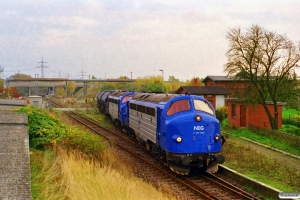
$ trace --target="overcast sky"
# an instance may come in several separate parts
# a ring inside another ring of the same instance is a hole
[[[72,78],[87,78],[89,74],[101,79],[106,78],[116,78],[124,76],[135,78],[162,74],[162,70],[166,81],[170,75],[183,81],[196,77],[204,78],[208,75],[225,75],[223,67],[227,60],[225,54],[228,49],[228,43],[226,35],[230,29],[240,27],[244,32],[253,25],[258,25],[270,31],[285,35],[292,41],[300,41],[300,1],[296,0],[251,0],[120,0],[0,0],[0,65],[5,68],[0,77],[5,78],[18,72],[30,75],[34,78],[37,73],[41,78],[41,63],[42,57],[45,62],[44,77],[49,78],[67,77]]]

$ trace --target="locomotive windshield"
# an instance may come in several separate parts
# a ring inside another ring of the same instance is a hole
[[[176,113],[181,112],[186,110],[190,110],[190,107],[189,100],[181,100],[177,101],[171,104],[167,110],[167,116],[170,116]]]
[[[122,103],[123,103],[127,102],[130,97],[132,97],[132,95],[127,95],[129,96],[125,96],[122,101]]]
[[[212,115],[214,115],[214,111],[213,110],[208,103],[200,100],[193,100],[194,106],[196,110],[203,111],[208,113]]]

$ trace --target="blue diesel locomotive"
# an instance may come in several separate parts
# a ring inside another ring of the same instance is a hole
[[[115,124],[123,128],[129,134],[145,145],[146,149],[150,151],[165,162],[170,169],[176,173],[186,175],[190,172],[191,167],[204,169],[208,172],[213,173],[218,170],[218,164],[222,163],[226,160],[222,155],[222,142],[223,138],[220,132],[220,126],[219,122],[216,118],[214,109],[210,103],[205,99],[201,97],[193,95],[165,94],[144,93],[122,92],[113,92],[107,96],[108,100],[108,108],[106,114],[111,117]]]
[[[133,92],[129,92],[119,91],[115,91],[117,92],[112,92],[108,97],[108,103],[109,101],[108,108],[107,113],[106,113],[118,127],[120,127],[127,128],[128,124],[129,117],[127,111],[128,113],[128,106],[127,104],[129,99],[131,99],[133,94],[136,94]]]

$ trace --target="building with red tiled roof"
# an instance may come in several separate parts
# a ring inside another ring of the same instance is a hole
[[[222,86],[228,90],[230,91],[230,93],[229,97],[232,98],[239,98],[244,94],[241,94],[246,85],[244,81],[236,80],[234,76],[212,76],[210,75],[206,77],[201,81],[203,82],[205,86]]]

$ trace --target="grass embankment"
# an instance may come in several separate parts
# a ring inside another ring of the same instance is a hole
[[[117,157],[105,142],[101,141],[100,137],[77,128],[63,124],[57,119],[62,115],[58,112],[49,112],[47,113],[42,110],[27,105],[18,112],[28,113],[30,149],[31,153],[30,159],[31,163],[31,179],[32,197],[37,200],[66,199],[92,199],[154,199],[172,199],[172,196],[167,196],[152,186],[135,177],[128,166],[122,164]]]
[[[131,199],[135,200],[146,199],[171,199],[161,193],[152,186],[135,177],[124,165],[120,164],[110,151],[104,156],[101,162],[89,160],[77,152],[67,152],[60,150],[54,153],[53,151],[49,150],[43,152],[37,151],[32,151],[31,157],[32,179],[32,187],[33,199],[45,199],[49,200],[64,199],[72,199],[76,200],[83,199],[91,200],[98,199]]]
[[[300,171],[295,170],[295,168],[288,165],[288,164],[282,162],[279,159],[264,155],[254,150],[241,141],[241,136],[270,146],[275,147],[294,154],[299,154],[299,149],[281,141],[277,140],[271,139],[267,137],[260,136],[248,130],[243,128],[239,129],[234,129],[223,125],[223,134],[228,138],[228,142],[225,143],[223,147],[223,154],[226,159],[224,165],[229,167],[245,175],[255,179],[285,192],[294,192],[299,190],[300,186]],[[229,138],[233,138],[232,140]]]
[[[300,112],[295,109],[284,109],[282,115],[282,119],[283,123],[281,131],[290,133],[294,135],[300,136]]]

